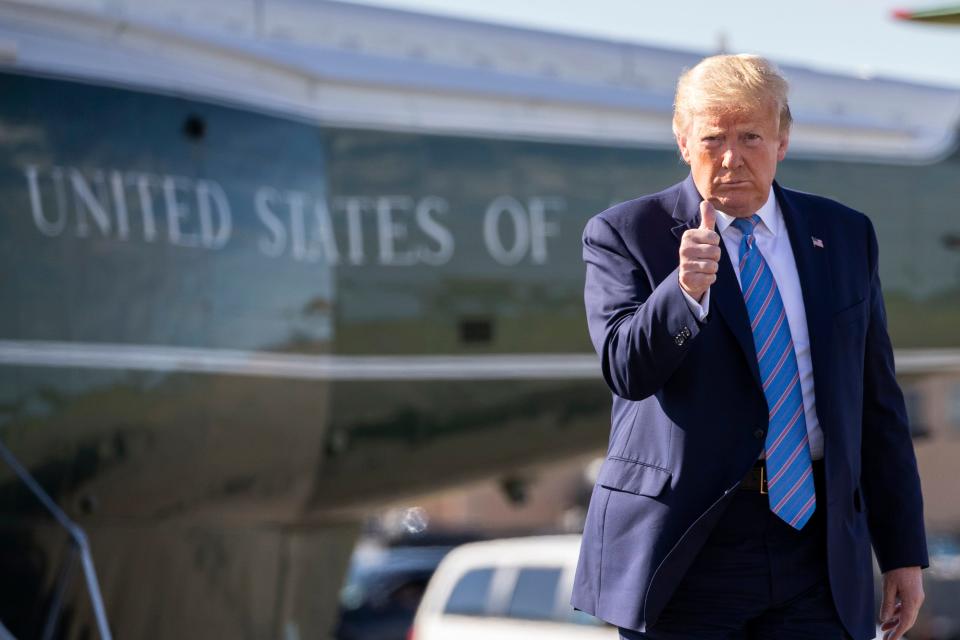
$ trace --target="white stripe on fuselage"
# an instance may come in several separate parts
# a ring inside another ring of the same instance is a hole
[[[336,380],[548,379],[601,379],[598,357],[591,353],[443,355],[396,355],[382,356],[310,355],[262,351],[181,347],[157,345],[8,340],[0,340],[0,365],[184,372],[257,376],[299,379]],[[897,373],[960,372],[960,349],[914,349],[895,351]]]
[[[355,380],[501,379],[568,379],[601,378],[598,360],[594,354],[494,354],[472,355],[401,355],[379,356],[312,355],[259,351],[122,344],[0,340],[0,364],[47,367],[141,370],[246,375],[302,379]]]

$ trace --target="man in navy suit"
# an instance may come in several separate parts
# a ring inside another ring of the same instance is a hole
[[[655,640],[733,638],[873,638],[875,634],[871,542],[883,576],[883,598],[879,618],[887,638],[897,640],[913,625],[923,598],[921,569],[928,566],[920,485],[902,394],[896,381],[878,272],[878,243],[869,218],[828,198],[783,188],[773,178],[787,151],[791,121],[785,79],[763,58],[743,55],[707,57],[678,81],[673,128],[680,152],[692,171],[686,180],[661,192],[620,203],[592,217],[583,231],[588,329],[613,396],[611,442],[589,503],[571,605],[618,626],[622,638]]]

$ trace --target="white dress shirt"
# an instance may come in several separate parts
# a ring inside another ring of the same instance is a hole
[[[816,412],[813,371],[810,350],[810,343],[800,282],[792,249],[781,211],[771,187],[767,200],[756,213],[762,221],[754,229],[755,243],[772,272],[784,306],[796,356],[803,399],[805,420],[812,459],[821,459],[823,455],[823,438]],[[739,250],[742,234],[732,223],[735,217],[717,210],[716,230],[720,235],[733,266],[733,270],[742,289],[738,266],[740,255]],[[692,312],[702,321],[709,313],[709,288],[699,303],[686,292],[682,291]]]

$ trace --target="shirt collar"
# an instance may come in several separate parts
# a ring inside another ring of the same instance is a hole
[[[782,215],[771,185],[767,200],[756,213],[760,218],[762,222],[761,228],[764,227],[773,237],[777,236],[782,226]],[[723,233],[732,223],[735,217],[716,209],[717,216],[716,219],[716,225],[718,233]]]

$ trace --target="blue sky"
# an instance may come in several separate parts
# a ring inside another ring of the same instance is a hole
[[[723,38],[728,51],[759,53],[780,62],[860,75],[880,75],[960,88],[960,28],[907,23],[890,17],[894,8],[916,9],[943,6],[950,1],[872,0],[735,1],[677,0],[668,1],[620,0],[397,0],[362,0],[361,4],[378,5],[584,35],[713,53]]]

